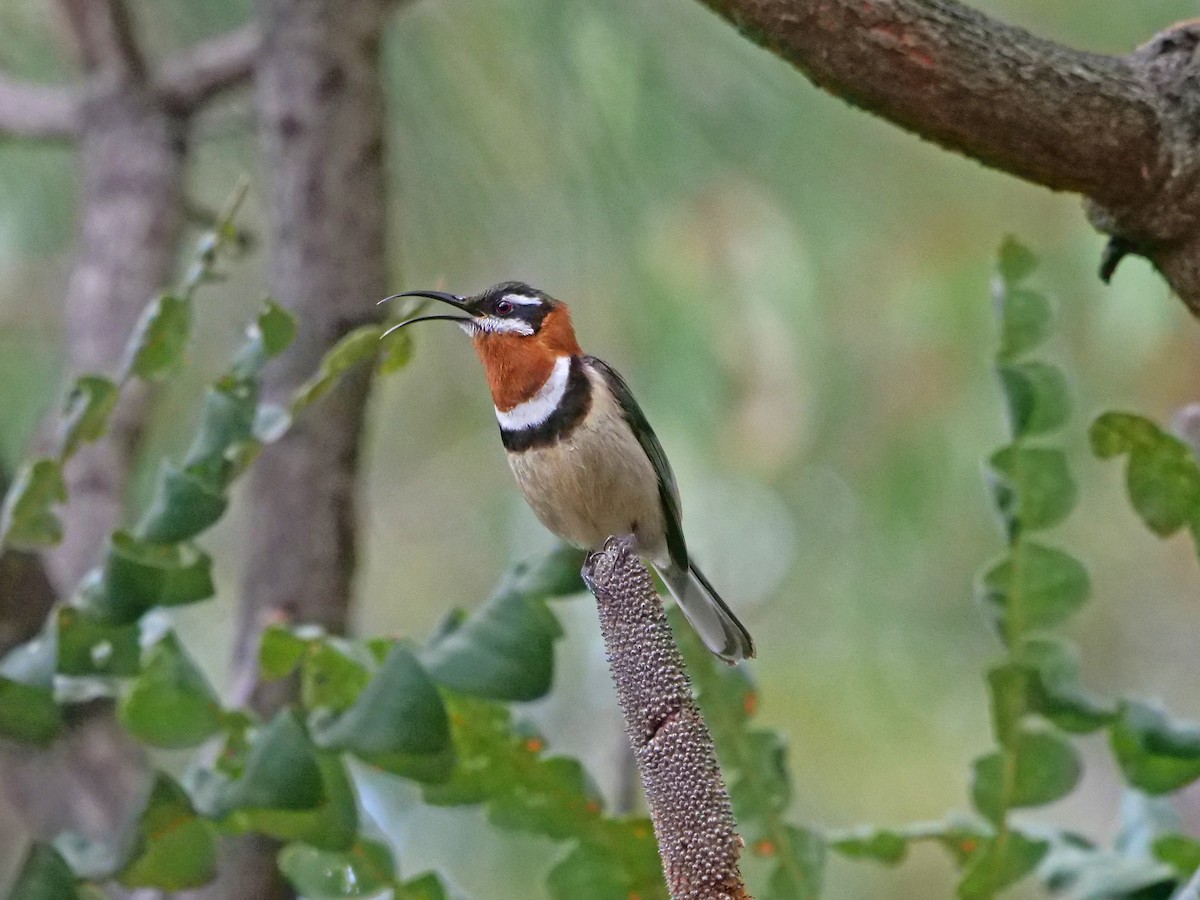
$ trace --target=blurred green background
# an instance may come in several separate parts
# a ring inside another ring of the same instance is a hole
[[[1200,719],[1196,643],[1200,570],[1186,537],[1163,543],[1149,535],[1124,503],[1119,466],[1089,457],[1085,425],[1101,409],[1131,408],[1165,422],[1179,405],[1199,398],[1200,329],[1142,261],[1126,261],[1109,289],[1094,276],[1103,242],[1084,222],[1078,198],[1049,194],[937,149],[826,96],[691,0],[443,0],[406,5],[395,18],[387,42],[394,290],[436,287],[470,293],[500,279],[523,278],[570,303],[583,345],[625,373],[672,459],[683,493],[686,530],[695,555],[758,639],[762,721],[789,734],[797,820],[832,827],[929,819],[966,807],[969,760],[991,746],[982,672],[999,651],[973,600],[973,577],[1001,547],[980,479],[980,462],[1005,436],[990,365],[996,334],[987,287],[997,245],[1011,231],[1045,259],[1033,282],[1057,298],[1061,333],[1048,351],[1072,376],[1079,410],[1065,436],[1083,492],[1079,509],[1052,537],[1091,568],[1095,599],[1072,626],[1090,688],[1160,698],[1177,714]],[[520,501],[500,449],[484,381],[468,344],[455,328],[414,328],[417,352],[411,367],[382,385],[372,405],[357,621],[361,633],[425,635],[448,607],[478,603],[508,562],[549,547],[549,539]],[[0,142],[0,452],[9,467],[25,452],[39,416],[60,397],[61,300],[72,252],[74,173],[69,149]],[[464,894],[488,900],[536,897],[530,881],[557,853],[551,843],[491,832],[476,811],[425,811],[405,783],[363,774],[365,805],[396,840],[404,873],[437,864]],[[585,597],[558,605],[566,626],[554,696],[525,710],[558,749],[583,757],[610,795],[619,776],[622,736],[590,603]],[[261,252],[203,295],[189,367],[159,405],[146,459],[180,451],[204,383],[218,372],[264,290]],[[1053,39],[1118,54],[1195,9],[1185,0],[1048,4],[1037,0],[977,0],[973,5]],[[247,96],[209,112],[198,124],[190,190],[197,203],[216,207],[244,170],[255,180],[246,224],[260,225],[262,188]],[[242,517],[236,513],[204,542],[219,562],[218,601],[176,614],[185,637],[217,683],[223,682],[240,574]],[[0,68],[51,82],[71,77],[64,38],[42,0],[4,0],[0,5]],[[830,860],[827,898],[949,896],[953,873],[936,851],[921,849],[896,872]],[[133,3],[148,44],[160,54],[245,20],[248,2]],[[1117,780],[1105,745],[1085,741],[1088,775],[1072,798],[1038,814],[1107,838],[1117,818]],[[145,497],[147,462],[130,501]]]

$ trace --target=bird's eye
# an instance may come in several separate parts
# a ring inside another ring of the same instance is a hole
[[[497,314],[503,316],[509,315],[514,309],[514,304],[507,300],[500,300],[495,303],[494,309]]]

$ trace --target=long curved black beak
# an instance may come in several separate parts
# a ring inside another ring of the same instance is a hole
[[[381,304],[393,300],[405,297],[422,297],[439,300],[466,312],[467,308],[465,299],[456,295],[439,291],[422,291],[418,290],[396,294],[385,298],[377,303]],[[419,316],[401,322],[388,329],[381,337],[385,336],[400,328],[415,322],[423,321],[440,320],[461,322],[471,320],[470,314],[464,316],[442,315]]]

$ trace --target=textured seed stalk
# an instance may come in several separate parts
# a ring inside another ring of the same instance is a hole
[[[612,674],[651,813],[667,883],[673,900],[750,900],[740,874],[738,862],[743,843],[736,830],[730,798],[718,765],[711,736],[694,699],[682,658],[649,573],[626,540],[611,538],[602,550],[589,557],[582,574],[598,603],[600,622]]]

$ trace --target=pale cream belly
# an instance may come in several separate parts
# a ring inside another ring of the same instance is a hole
[[[598,548],[610,535],[635,535],[640,553],[656,562],[667,562],[665,535],[657,477],[647,456],[626,424],[614,418],[614,411],[602,400],[568,436],[552,446],[508,454],[509,462],[527,502],[542,523],[563,540],[583,548]]]

